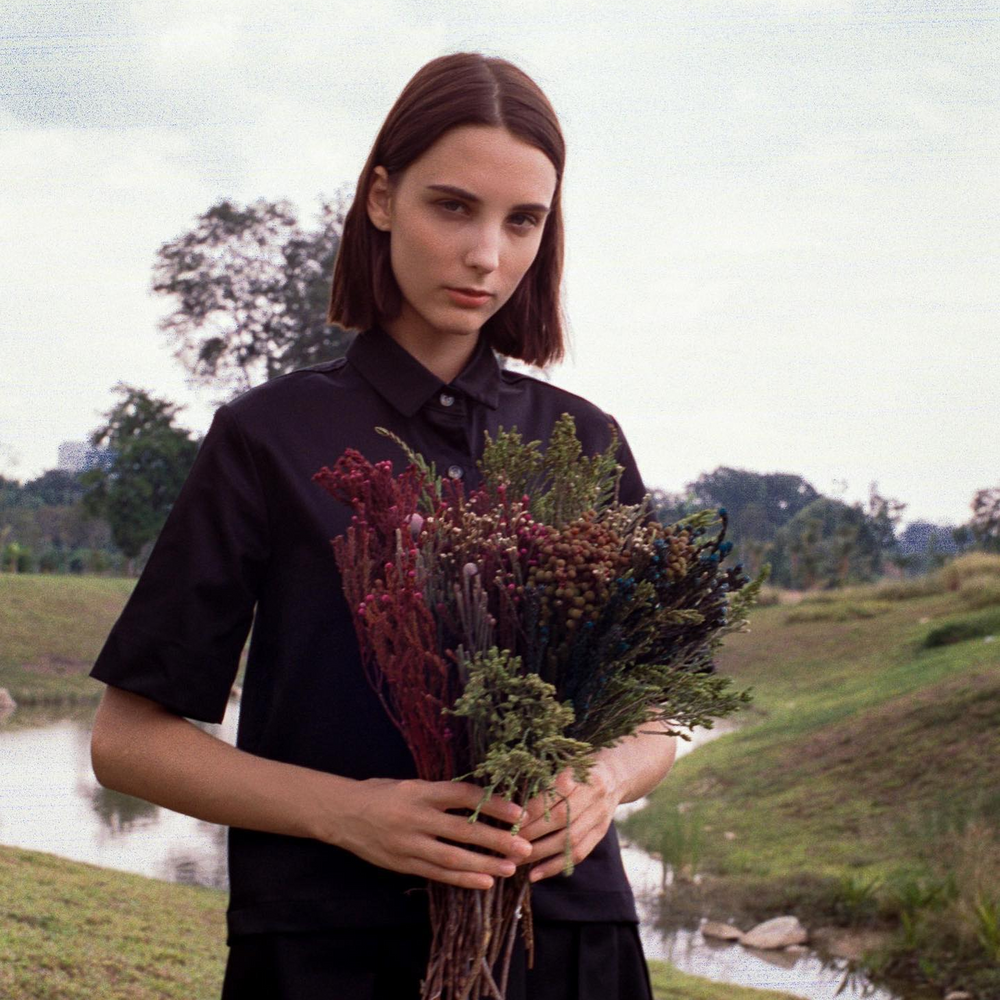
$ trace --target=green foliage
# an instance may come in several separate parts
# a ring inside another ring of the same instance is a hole
[[[442,482],[434,462],[427,463],[422,455],[414,450],[405,442],[394,433],[383,427],[375,427],[376,433],[388,438],[398,445],[404,452],[408,461],[418,468],[426,476],[425,485],[425,493],[421,498],[422,502],[419,506],[428,513],[433,512],[435,501],[441,497]]]
[[[1000,636],[1000,608],[989,607],[976,613],[953,617],[936,625],[927,632],[923,644],[927,649],[993,635]]]
[[[840,876],[834,906],[835,915],[845,922],[853,925],[865,923],[876,916],[878,909],[878,890],[883,884],[883,879],[878,876],[865,877],[847,873]]]
[[[656,844],[663,864],[662,887],[666,888],[667,864],[672,868],[675,879],[685,878],[693,879],[697,873],[702,854],[704,837],[703,823],[704,815],[700,803],[695,803],[683,810],[680,804],[664,814],[656,840]]]
[[[198,445],[186,431],[174,425],[174,417],[179,407],[126,384],[118,383],[115,388],[123,399],[106,414],[106,423],[92,434],[91,443],[109,448],[113,457],[110,467],[91,469],[79,478],[88,490],[82,501],[87,512],[108,522],[115,545],[129,558],[136,558],[145,544],[157,536],[194,460]]]
[[[993,606],[1000,605],[1000,578],[992,575],[982,575],[971,577],[963,581],[959,589],[959,596],[965,606],[972,610],[976,610]]]
[[[976,921],[976,936],[990,960],[994,962],[1000,962],[1000,898],[990,899],[983,896],[978,896],[973,903],[973,909]]]
[[[611,426],[611,440],[604,452],[589,457],[581,455],[582,445],[576,435],[574,419],[564,412],[554,426],[544,455],[539,452],[540,440],[524,444],[515,426],[508,433],[499,428],[496,441],[487,433],[483,457],[476,463],[483,476],[483,484],[494,501],[498,496],[497,487],[502,483],[506,484],[509,496],[517,499],[526,494],[531,498],[530,511],[536,520],[559,527],[580,516],[589,509],[602,510],[616,498],[623,468],[615,460],[619,442],[615,428]]]
[[[471,819],[477,818],[481,807],[495,791],[508,800],[526,801],[551,786],[558,774],[566,767],[573,767],[577,781],[584,781],[591,765],[592,745],[563,735],[574,719],[571,703],[559,704],[554,687],[535,673],[522,673],[521,658],[493,646],[485,653],[477,653],[469,660],[460,649],[462,671],[468,673],[465,689],[452,708],[442,710],[447,714],[467,718],[475,759],[481,760],[475,770],[453,780],[463,780],[471,776],[486,782],[483,801]]]
[[[761,474],[748,470],[721,466],[709,473],[704,473],[688,486],[698,507],[725,507],[730,513],[734,544],[738,544],[738,539],[754,538],[763,541],[771,541],[778,530],[801,510],[820,496],[813,486],[798,475],[782,473]]]
[[[871,618],[887,612],[892,606],[886,602],[874,602],[831,601],[818,604],[804,603],[786,613],[785,619],[786,623],[827,621],[838,622],[860,619]]]

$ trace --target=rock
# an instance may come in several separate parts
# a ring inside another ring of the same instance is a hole
[[[793,914],[773,918],[755,926],[742,937],[741,942],[744,946],[762,949],[782,949],[788,945],[805,943],[808,939],[808,932]]]
[[[727,841],[731,841],[735,840],[737,836],[735,832],[731,831],[725,831],[723,835]]]
[[[703,936],[717,939],[739,941],[743,936],[743,932],[736,927],[725,923],[713,921],[707,921],[701,925],[700,930]]]
[[[973,1000],[973,995],[967,991],[957,990],[948,992],[945,996],[945,1000]]]

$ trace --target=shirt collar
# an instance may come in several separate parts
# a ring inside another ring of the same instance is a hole
[[[347,359],[373,387],[404,416],[411,417],[434,395],[447,385],[429,370],[379,326],[374,326],[355,336],[346,351]],[[500,364],[480,331],[476,348],[462,372],[450,383],[452,387],[494,409],[499,405]]]

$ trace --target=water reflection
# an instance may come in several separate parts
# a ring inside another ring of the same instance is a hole
[[[52,853],[63,857],[167,880],[226,889],[226,828],[189,817],[101,786],[92,772],[89,749],[94,706],[85,711],[30,727],[0,728],[0,843]],[[197,725],[227,742],[234,743],[238,718],[238,703],[231,701],[222,725]]]
[[[144,819],[154,821],[160,808],[154,804],[102,786],[98,786],[92,793],[91,801],[94,812],[98,815],[113,834],[124,832],[137,822]]]
[[[0,843],[47,852],[75,860],[186,884],[227,889],[226,852],[227,828],[189,817],[101,787],[92,772],[89,747],[94,708],[55,720],[39,719],[37,726],[0,726]],[[861,977],[852,977],[851,967],[844,960],[822,960],[816,953],[760,952],[704,938],[696,927],[664,926],[661,885],[672,883],[672,875],[658,860],[621,837],[623,859],[642,920],[640,931],[647,957],[668,960],[684,971],[717,981],[774,989],[817,1000],[836,997],[898,1000],[898,994],[872,987]],[[233,701],[221,726],[197,724],[227,742],[234,743],[238,718],[238,702]],[[712,730],[696,729],[691,742],[679,741],[680,756],[735,727],[724,719]],[[619,819],[645,804],[641,801],[620,807]]]
[[[670,897],[663,894],[663,888],[673,885],[673,870],[622,835],[621,839],[623,863],[635,897],[640,919],[640,935],[647,958],[668,961],[682,971],[716,981],[784,992],[812,1000],[832,1000],[836,997],[857,1000],[901,1000],[901,995],[888,989],[874,986],[846,960],[824,957],[808,948],[796,952],[753,949],[703,936],[698,928],[681,926],[665,912]],[[736,728],[733,720],[719,720],[713,729],[695,729],[690,741],[678,740],[677,757],[682,756]],[[646,799],[620,806],[615,818],[621,819],[645,806]]]

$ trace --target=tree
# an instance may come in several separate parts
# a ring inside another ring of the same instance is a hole
[[[878,483],[874,481],[869,484],[869,497],[865,513],[875,540],[874,557],[872,570],[875,575],[882,573],[882,555],[895,552],[898,544],[895,529],[907,504],[892,498],[882,496],[878,491]]]
[[[123,398],[106,416],[106,423],[91,435],[91,444],[108,448],[112,456],[111,467],[90,469],[79,477],[87,490],[82,502],[88,514],[108,520],[114,543],[129,560],[128,573],[133,571],[133,562],[145,545],[157,536],[193,462],[198,446],[187,431],[174,425],[174,417],[180,408],[166,400],[155,398],[142,389],[119,382],[114,388]]]
[[[748,470],[721,466],[709,473],[704,473],[688,487],[701,507],[723,506],[727,509],[734,538],[753,538],[759,541],[768,541],[774,538],[777,530],[821,495],[815,488],[800,476],[786,473],[759,473]]]
[[[984,550],[1000,552],[1000,486],[977,491],[971,503],[973,514],[970,524],[971,533]]]
[[[39,477],[24,484],[23,492],[27,497],[37,498],[40,505],[52,506],[57,505],[71,505],[81,498],[85,490],[79,479],[78,475],[63,469],[51,469],[42,473]]]
[[[289,202],[260,199],[244,207],[224,199],[199,216],[193,229],[160,247],[154,267],[152,291],[176,299],[176,309],[160,322],[160,327],[175,343],[175,355],[198,383],[224,386],[232,396],[275,376],[343,354],[351,335],[337,327],[326,326],[326,315],[333,269],[346,211],[346,193],[340,192],[333,203],[322,200],[315,228],[303,228]]]
[[[854,580],[870,580],[881,571],[878,530],[859,503],[849,506],[841,501],[821,496],[797,513],[795,517],[778,530],[767,557],[772,564],[772,578],[777,585],[807,589],[817,586],[835,587]]]

